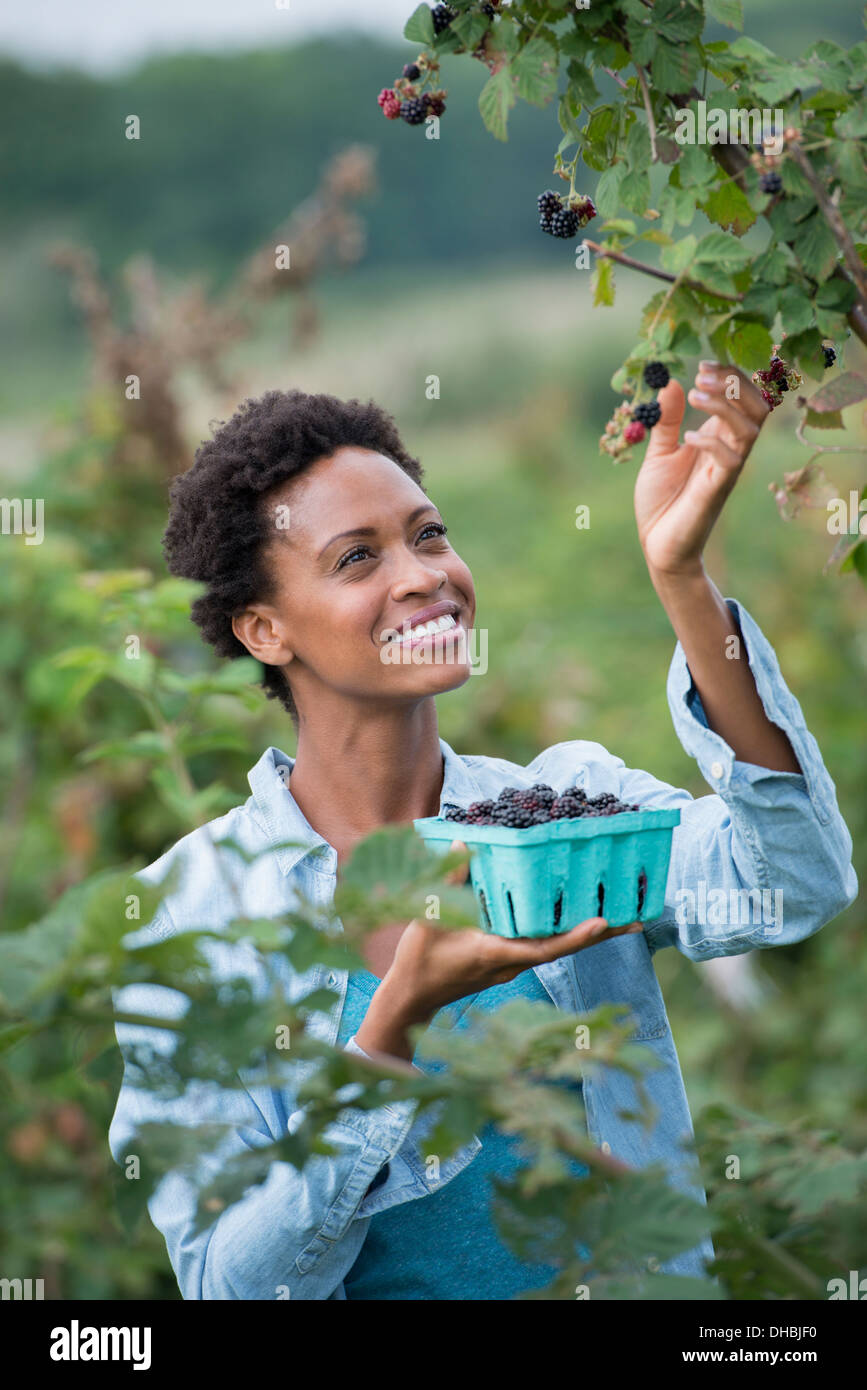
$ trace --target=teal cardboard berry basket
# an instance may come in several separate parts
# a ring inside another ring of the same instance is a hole
[[[562,819],[526,828],[472,825],[439,817],[419,818],[412,824],[431,849],[443,842],[441,853],[447,853],[452,840],[462,840],[471,852],[470,881],[479,906],[481,927],[503,937],[539,937],[566,932],[588,918],[604,916],[612,928],[655,919],[662,914],[674,827],[681,821],[679,809],[652,809],[600,817]]]

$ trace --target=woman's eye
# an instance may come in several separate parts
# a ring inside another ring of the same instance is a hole
[[[364,552],[368,547],[358,547],[347,553],[340,561],[337,567],[338,569],[342,569],[349,560],[351,560],[354,555]]]
[[[428,523],[422,530],[418,539],[423,539],[428,532],[433,532],[435,536],[444,537],[447,533],[448,529],[444,524],[438,523]],[[342,557],[337,566],[338,570],[344,568],[348,562],[352,561],[353,557],[357,555],[362,555],[369,550],[367,546],[360,546],[355,548]]]

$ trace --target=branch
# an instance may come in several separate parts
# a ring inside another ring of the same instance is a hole
[[[838,209],[829,196],[825,187],[806,155],[796,141],[788,141],[785,149],[800,169],[811,188],[821,211],[832,232],[843,254],[846,264],[858,290],[861,301],[867,303],[867,269],[862,262]]]
[[[742,180],[745,172],[750,166],[749,157],[739,144],[716,143],[708,145],[710,154],[732,178],[744,192]],[[674,105],[680,109],[686,109],[692,100],[701,100],[701,95],[694,86],[689,93],[675,95],[667,94]]]
[[[647,118],[651,150],[651,163],[658,162],[658,154],[656,142],[656,128],[646,80],[642,67],[636,61],[635,66],[638,77]]]
[[[606,67],[602,69],[612,78],[613,78],[618,85],[623,89],[628,89],[628,83],[622,79],[616,71],[610,68]]]
[[[676,276],[663,270],[651,266],[641,261],[585,238],[583,244],[597,255],[614,260],[621,264],[672,284],[676,281]],[[680,282],[692,288],[726,301],[737,303],[742,299],[742,295],[731,295],[713,290],[699,281],[686,278]]]

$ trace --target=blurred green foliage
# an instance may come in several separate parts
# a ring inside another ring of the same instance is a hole
[[[61,279],[39,267],[37,251],[61,206],[65,231],[86,233],[115,265],[140,244],[183,268],[225,268],[313,182],[323,154],[382,120],[370,95],[391,78],[403,50],[353,44],[347,79],[360,116],[345,127],[347,105],[309,100],[337,50],[327,43],[296,50],[297,81],[287,81],[286,56],[159,60],[116,84],[8,72],[2,98],[22,113],[25,147],[8,170],[24,194],[4,210],[5,267],[24,271],[7,291],[18,324],[29,292],[47,311],[28,332],[66,323],[34,370],[23,333],[5,392],[8,412],[68,400],[44,434],[36,466],[6,490],[46,499],[45,543],[0,537],[0,786],[0,906],[4,993],[39,980],[42,1023],[32,1034],[6,1002],[0,1027],[0,1200],[4,1273],[45,1278],[48,1298],[178,1298],[161,1235],[115,1202],[119,1179],[105,1141],[121,1071],[109,1026],[69,1017],[106,978],[89,932],[100,923],[100,883],[119,864],[151,862],[195,822],[247,797],[246,773],[268,743],[296,751],[290,719],[249,686],[252,666],[217,666],[187,618],[191,587],[166,580],[159,542],[166,515],[166,481],[116,470],[113,411],[77,404],[87,359],[67,360],[72,324]],[[540,269],[521,257],[513,210],[532,204],[550,144],[544,112],[517,118],[504,161],[479,124],[471,80],[461,97],[457,63],[452,77],[459,144],[438,189],[406,131],[385,130],[379,140],[385,173],[367,271],[323,287],[324,335],[300,357],[287,357],[282,309],[271,306],[258,337],[235,356],[250,392],[291,384],[345,396],[372,394],[394,413],[477,586],[478,624],[489,632],[488,670],[439,703],[440,732],[457,751],[527,761],[551,742],[585,737],[699,797],[709,791],[673,733],[664,682],[675,640],[645,572],[630,503],[634,469],[601,459],[596,442],[613,404],[610,373],[632,342],[644,288],[618,269],[618,314],[592,309],[588,283],[563,260]],[[710,989],[706,970],[669,951],[655,956],[698,1134],[724,1278],[733,1297],[823,1297],[824,1281],[864,1262],[863,1156],[867,1140],[864,908],[862,900],[803,944],[757,958],[769,989],[757,1010],[735,1010]],[[834,778],[862,884],[867,873],[867,742],[864,737],[867,596],[857,575],[821,574],[831,543],[821,511],[781,522],[768,487],[805,461],[785,407],[770,420],[709,542],[707,568],[723,593],[744,603],[770,640]],[[159,104],[160,149],[141,146],[143,194],[118,196],[127,174],[106,147],[135,101]],[[234,92],[236,125],[218,151],[203,148],[215,108]],[[191,451],[216,409],[207,395],[186,393]],[[841,496],[862,483],[860,461],[843,455],[825,464]],[[536,1197],[524,1193],[510,1227],[517,1240],[532,1235]],[[741,1183],[728,1182],[722,1158],[733,1150],[744,1157]],[[425,398],[428,374],[441,376],[440,400]],[[514,1016],[516,1048],[535,1026]],[[590,506],[590,528],[575,529],[577,505]],[[262,108],[244,136],[246,102]],[[525,247],[538,240],[531,210]],[[422,167],[426,214],[417,216]],[[82,131],[94,132],[84,167]]]

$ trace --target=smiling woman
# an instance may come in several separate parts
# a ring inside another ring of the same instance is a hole
[[[706,363],[692,400],[711,417],[692,442],[679,442],[684,392],[672,381],[660,393],[660,414],[635,491],[636,522],[650,577],[679,637],[666,686],[675,731],[717,794],[695,799],[589,741],[573,740],[543,750],[524,768],[495,757],[456,754],[438,733],[435,698],[464,684],[470,674],[465,639],[477,616],[473,581],[390,418],[379,406],[290,390],[249,401],[198,450],[193,467],[173,484],[165,546],[171,572],[206,583],[192,616],[220,655],[252,655],[263,664],[265,690],[292,715],[298,755],[268,747],[250,772],[251,799],[182,840],[140,875],[157,884],[176,863],[184,870],[146,930],[160,939],[176,931],[225,927],[241,913],[255,919],[290,913],[300,896],[328,908],[341,869],[360,840],[386,824],[404,824],[536,783],[681,811],[673,833],[664,912],[655,920],[613,928],[596,916],[553,936],[505,938],[475,928],[444,931],[428,920],[388,923],[365,942],[367,970],[330,972],[339,1001],[326,1019],[326,1042],[398,1067],[415,1064],[414,1029],[462,1028],[515,995],[570,1012],[626,1002],[635,1017],[634,1041],[652,1049],[658,1064],[644,1083],[659,1120],[648,1133],[632,1078],[602,1065],[588,1069],[579,1087],[589,1135],[607,1161],[642,1168],[661,1160],[674,1186],[704,1201],[700,1176],[682,1144],[693,1132],[680,1069],[651,956],[667,944],[696,961],[801,941],[843,910],[857,894],[850,835],[836,805],[835,788],[768,642],[742,604],[722,599],[702,569],[702,547],[768,412],[747,381],[737,410],[723,397],[724,369]],[[345,1108],[332,1151],[303,1165],[274,1162],[267,1180],[201,1232],[196,1227],[197,1186],[170,1172],[149,1203],[185,1298],[270,1298],[286,1287],[292,1299],[503,1299],[550,1282],[552,1270],[511,1258],[491,1224],[493,1182],[524,1162],[490,1125],[447,1160],[421,1164],[426,1134],[410,1100],[370,1111]],[[282,1137],[304,1118],[290,1083],[281,1089],[255,1086],[170,1102],[174,1120],[226,1125],[225,1160]],[[785,918],[773,926],[683,917],[680,894],[702,884],[730,896],[771,884],[785,900]],[[112,1153],[121,1164],[139,1124],[165,1117],[165,1102],[136,1091],[129,1069],[109,1133]],[[246,868],[231,873],[237,897],[214,881],[214,842],[228,837],[251,856]],[[701,1276],[714,1249],[708,1238],[653,1267],[665,1274]],[[225,943],[220,969],[262,988],[242,943]],[[286,961],[286,998],[299,1000],[324,981],[294,974]],[[116,1024],[121,1050],[139,1040],[131,1024]],[[132,997],[120,1004],[132,1015],[155,1007]]]

